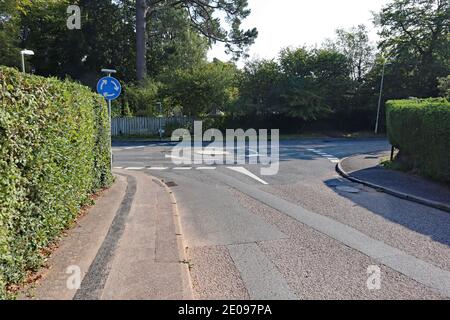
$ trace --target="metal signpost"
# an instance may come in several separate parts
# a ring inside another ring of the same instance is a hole
[[[379,129],[379,125],[381,108],[382,97],[384,82],[385,72],[386,64],[386,60],[384,60],[382,71],[382,75],[381,80],[379,97],[378,106],[377,116],[375,130],[375,134],[378,134]]]
[[[111,101],[116,99],[120,96],[122,88],[120,82],[116,79],[111,76],[114,73],[116,73],[116,70],[108,69],[102,69],[102,72],[107,74],[107,76],[102,78],[98,81],[97,88],[97,92],[103,96],[107,100],[108,104],[108,114],[109,118],[110,130],[112,125],[111,116]],[[111,163],[111,171],[113,164],[112,147],[111,149],[111,157],[110,155]],[[110,146],[112,146],[112,140],[111,142],[112,137],[111,130],[110,133]]]

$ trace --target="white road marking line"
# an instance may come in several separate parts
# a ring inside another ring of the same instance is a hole
[[[142,170],[145,168],[143,167],[129,167],[125,168],[125,170]]]
[[[243,167],[226,167],[231,170],[248,176],[261,183],[265,185],[268,185],[268,183],[260,178]]]
[[[204,150],[200,150],[195,152],[195,153],[203,155],[211,156],[216,155],[221,156],[225,155],[229,155],[230,154],[229,152],[222,149],[212,148],[205,148]]]
[[[114,167],[114,169],[123,169],[123,167]]]
[[[174,168],[172,169],[174,170],[192,170],[192,167],[176,167]]]
[[[197,167],[196,170],[215,170],[218,168],[214,167]]]
[[[134,146],[132,147],[128,147],[122,148],[125,150],[140,149],[147,147],[145,146]]]
[[[165,158],[167,158],[181,160],[191,160],[191,156],[189,157],[181,157],[173,155],[165,155]]]
[[[169,169],[168,167],[151,167],[146,169],[150,170],[161,171]]]
[[[336,157],[333,155],[326,153],[323,152],[315,149],[307,149],[307,150],[323,157],[326,158],[333,163],[339,163],[340,159]]]

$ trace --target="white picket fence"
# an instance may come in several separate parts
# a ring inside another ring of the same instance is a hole
[[[167,118],[165,117],[161,118],[153,117],[128,117],[124,118],[112,118],[112,136],[131,135],[155,135],[159,133],[160,121],[162,129],[165,129],[167,125],[172,125],[179,124],[181,128],[188,124],[194,121],[188,117],[171,117]]]

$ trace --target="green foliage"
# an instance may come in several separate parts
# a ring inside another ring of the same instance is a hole
[[[147,30],[148,36],[147,64],[148,76],[154,78],[162,75],[167,74],[179,69],[188,69],[197,66],[206,60],[206,54],[209,48],[207,40],[192,29],[187,14],[183,9],[168,7],[163,10],[153,11],[148,16]]]
[[[238,113],[263,116],[273,113],[278,109],[279,101],[279,84],[281,80],[281,72],[278,63],[273,60],[262,60],[258,61],[252,61],[246,64],[244,71],[240,76],[239,83],[240,93],[239,102],[238,102],[241,107]]]
[[[182,12],[188,23],[191,27],[191,30],[206,39],[211,43],[221,42],[225,44],[227,52],[232,53],[235,58],[245,55],[245,49],[254,42],[258,34],[257,28],[247,29],[242,29],[243,21],[250,15],[251,11],[249,8],[248,0],[225,0],[215,1],[181,0],[179,1],[165,1],[145,2],[146,6],[141,9],[137,7],[138,10],[148,10],[147,17],[151,21],[159,16],[164,15],[168,12],[175,10]]]
[[[159,91],[161,84],[148,79],[143,84],[138,86],[132,84],[124,86],[123,91],[123,95],[119,100],[121,104],[128,107],[130,113],[134,116],[157,116],[159,111],[160,110],[156,110],[156,104],[159,100],[158,97]],[[121,116],[126,116],[123,111]]]
[[[324,118],[331,112],[340,110],[345,105],[345,94],[349,87],[350,81],[350,72],[348,62],[345,56],[333,49],[319,49],[309,50],[305,48],[281,50],[279,62],[272,60],[265,60],[250,62],[245,68],[240,81],[240,103],[247,113],[264,117],[276,114],[282,114],[305,121],[309,121]]]
[[[20,51],[18,47],[19,43],[18,30],[19,32],[18,17],[19,9],[17,0],[2,0],[0,3],[0,58],[5,63],[14,66],[19,66],[20,61],[19,56],[19,51]]]
[[[369,71],[373,64],[374,49],[369,40],[369,36],[367,28],[365,25],[359,25],[358,27],[354,27],[348,30],[342,29],[336,29],[337,38],[335,42],[329,43],[330,47],[340,52],[347,57],[350,65],[351,73],[351,79],[357,83],[361,83],[364,79],[364,77]]]
[[[67,0],[40,0],[30,2],[23,11],[18,13],[18,23],[20,27],[21,47],[34,50],[36,55],[29,60],[31,65],[35,68],[37,74],[47,76],[56,76],[62,78],[69,76],[73,79],[79,80],[88,85],[94,86],[100,75],[100,69],[113,67],[118,70],[118,76],[122,79],[131,80],[135,70],[134,29],[132,22],[134,11],[132,1],[120,1],[100,0],[96,1],[82,0],[71,1]],[[66,24],[67,16],[67,6],[75,3],[81,7],[81,30],[68,30]],[[0,64],[7,64],[2,60],[0,56]]]
[[[450,2],[446,0],[393,0],[384,7],[376,17],[377,24],[381,29],[380,33],[381,39],[379,47],[387,55],[390,62],[387,72],[387,87],[393,86],[397,92],[397,96],[407,97],[412,96],[423,98],[433,96],[438,96],[437,85],[437,78],[449,75],[449,61],[450,49],[448,36],[450,25]],[[403,87],[397,88],[398,83],[403,83]]]
[[[193,131],[192,123],[190,122],[183,123],[179,122],[170,122],[165,126],[164,130],[165,130],[164,136],[168,138],[172,137],[173,132],[176,130],[181,129],[185,129],[192,133]]]
[[[237,70],[233,64],[221,62],[217,60],[211,63],[203,63],[191,69],[179,69],[165,77],[161,78],[164,84],[161,94],[167,101],[171,101],[172,107],[177,106],[181,106],[184,115],[202,117],[217,111],[226,111],[230,106],[236,97],[236,89],[235,85]]]
[[[67,0],[2,0],[0,7],[0,64],[11,66],[19,66],[20,62],[19,47],[35,50],[36,55],[26,60],[37,74],[45,76],[70,77],[93,87],[100,76],[100,68],[113,68],[118,71],[117,77],[126,82],[135,82],[136,66],[136,0],[130,0],[75,0],[71,1]],[[206,27],[210,23],[196,20],[200,15],[190,16],[185,6],[175,5],[168,1],[160,1],[156,4],[151,4],[148,11],[146,35],[148,76],[154,79],[163,74],[167,74],[179,69],[187,70],[205,62],[210,43],[216,41],[209,38],[206,34],[219,40],[229,40],[230,48],[236,49],[236,55],[244,47],[252,43],[256,34],[256,30],[245,32],[239,29],[241,19],[248,15],[245,1],[238,1],[234,4],[220,5],[219,11],[233,11],[235,33],[223,29],[220,24],[205,32],[200,25]],[[81,7],[81,30],[68,30],[66,26],[67,8],[71,3]],[[204,4],[186,1],[193,10],[205,11],[198,7]]]
[[[399,159],[409,166],[409,168],[414,169],[423,174],[432,178],[449,183],[450,181],[450,102],[444,98],[436,98],[421,100],[417,99],[405,100],[393,100],[387,102],[387,117],[388,133],[391,144],[400,150]]]
[[[41,263],[40,249],[48,245],[65,228],[74,220],[81,206],[89,202],[89,194],[112,183],[110,165],[109,128],[107,110],[103,99],[85,87],[68,81],[62,82],[52,78],[45,78],[23,74],[14,69],[0,67],[0,285],[0,297],[5,297],[5,284],[20,283],[28,270],[35,270]]]
[[[446,99],[450,99],[450,74],[449,76],[441,78],[438,79],[439,84],[438,87],[442,95],[443,96],[448,98]]]

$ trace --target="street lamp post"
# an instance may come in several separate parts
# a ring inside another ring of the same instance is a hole
[[[378,106],[377,117],[375,129],[375,134],[378,134],[379,129],[379,125],[381,109],[382,96],[384,83],[385,69],[387,61],[383,56],[383,62],[382,75],[381,80],[379,97]]]
[[[24,73],[26,72],[25,67],[25,55],[29,55],[30,56],[34,55],[34,51],[25,49],[20,52],[21,53],[22,61],[22,72]]]

